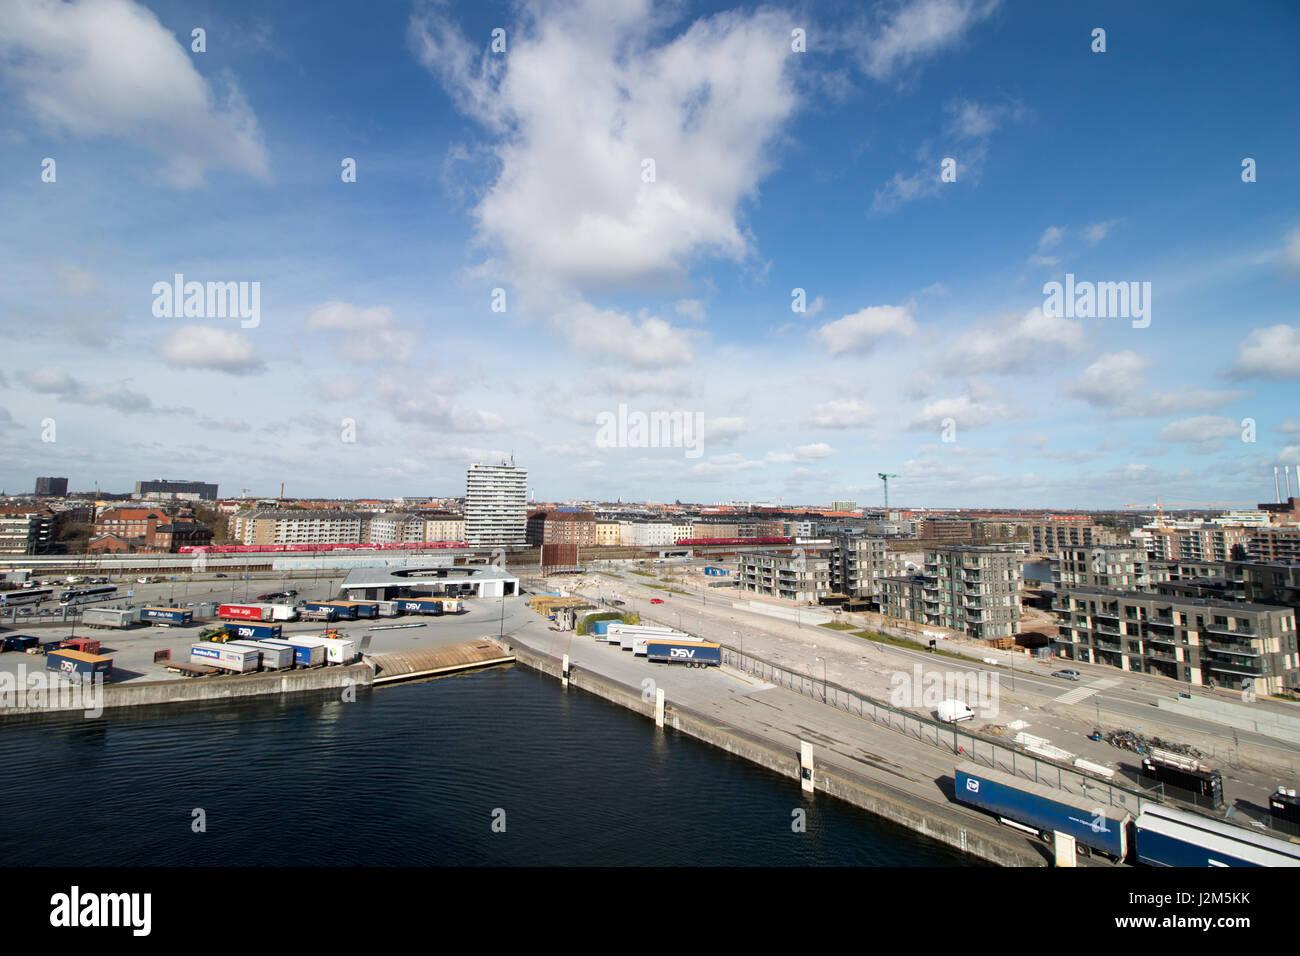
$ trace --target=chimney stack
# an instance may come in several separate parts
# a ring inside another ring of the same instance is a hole
[[[1279,469],[1276,465],[1274,469],[1275,475],[1275,494],[1278,505],[1282,503],[1279,479]]]

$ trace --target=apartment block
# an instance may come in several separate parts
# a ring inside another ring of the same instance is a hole
[[[1152,559],[1166,561],[1189,560],[1222,561],[1239,560],[1245,557],[1249,536],[1256,533],[1256,529],[1207,524],[1190,527],[1148,527],[1134,533],[1134,537],[1143,540]]]
[[[467,486],[465,506],[466,541],[472,547],[526,543],[527,499],[527,471],[509,462],[498,465],[471,464],[467,471]]]
[[[816,602],[831,592],[830,579],[831,573],[828,549],[806,548],[803,554],[790,554],[772,551],[743,552],[738,557],[737,586],[740,591],[769,596],[800,603]]]
[[[1272,694],[1300,687],[1300,657],[1296,642],[1296,611],[1291,607],[1155,595],[1143,592],[1090,588],[1060,590],[1053,608],[1058,618],[1058,651],[1066,657],[1205,686],[1225,686]]]
[[[622,523],[615,520],[596,520],[596,530],[597,546],[619,546],[621,542],[621,533]]]
[[[423,543],[425,539],[425,517],[417,513],[399,512],[386,512],[370,515],[365,523],[363,540],[368,543],[381,544],[390,544],[405,543],[414,544]]]
[[[57,530],[57,518],[52,510],[43,506],[13,505],[0,507],[0,553],[11,554],[43,554],[53,551]]]
[[[988,639],[1013,636],[1020,632],[1020,557],[1016,552],[994,547],[974,546],[955,546],[926,550],[924,565],[923,623],[960,631],[978,639]]]
[[[1053,584],[1056,589],[1078,587],[1116,588],[1130,590],[1153,590],[1159,581],[1168,580],[1170,573],[1166,562],[1152,562],[1144,548],[1131,545],[1097,545],[1089,547],[1066,548],[1058,551],[1052,563]]]
[[[925,577],[920,574],[884,576],[878,580],[880,608],[882,612],[889,617],[914,622],[925,622]]]
[[[841,534],[831,536],[832,547],[830,552],[832,592],[858,599],[879,600],[879,581],[882,577],[903,575],[906,568],[906,554],[892,551],[884,538]]]
[[[572,512],[539,510],[528,515],[526,526],[528,544],[538,545],[574,544],[584,548],[596,546],[598,540],[595,515],[587,512]]]
[[[1119,543],[1116,535],[1107,528],[1093,523],[1070,520],[1048,520],[1027,525],[1031,551],[1038,554],[1052,554],[1062,550],[1111,546]]]
[[[356,512],[337,510],[279,509],[238,512],[229,519],[230,536],[240,545],[257,545],[364,543],[369,516]]]
[[[1259,561],[1278,561],[1287,562],[1300,561],[1300,527],[1278,528],[1250,529],[1248,536],[1248,541],[1246,549],[1248,558]]]
[[[423,513],[423,542],[428,543],[459,543],[465,541],[465,521],[463,517],[447,513],[439,513],[433,514]]]

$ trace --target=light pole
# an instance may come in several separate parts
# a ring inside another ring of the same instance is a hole
[[[815,661],[821,661],[823,664],[823,702],[826,702],[827,697],[826,690],[827,675],[826,668],[826,662],[824,658],[816,656]]]

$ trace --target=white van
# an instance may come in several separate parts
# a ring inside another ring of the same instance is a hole
[[[963,701],[956,699],[946,699],[937,704],[936,715],[941,722],[955,723],[973,719],[975,715],[973,710]]]

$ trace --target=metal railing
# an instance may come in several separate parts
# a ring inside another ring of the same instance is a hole
[[[775,685],[795,691],[803,695],[951,753],[955,758],[971,760],[1035,783],[1046,785],[1073,794],[1104,799],[1110,806],[1123,807],[1136,816],[1145,802],[1159,802],[1143,794],[1082,771],[1033,756],[1017,746],[960,730],[957,726],[918,716],[835,684],[723,646],[723,663]]]

